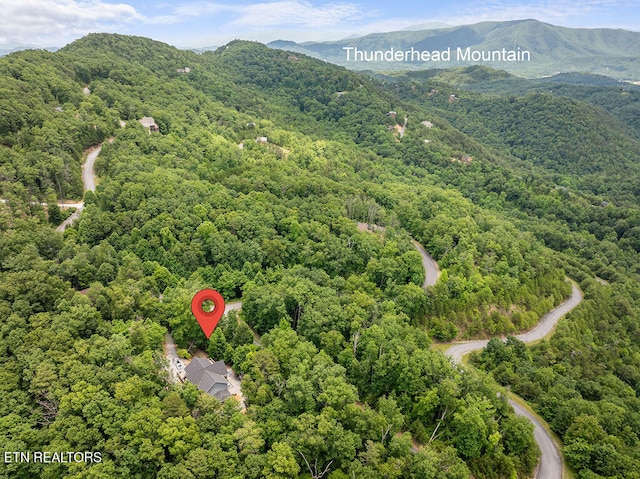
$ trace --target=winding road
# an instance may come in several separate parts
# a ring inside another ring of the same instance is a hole
[[[82,176],[84,188],[84,191],[95,191],[96,187],[96,178],[94,170],[95,161],[102,148],[102,145],[97,145],[87,150],[87,156],[82,168]],[[54,230],[57,232],[64,232],[74,221],[78,219],[84,207],[84,202],[79,203],[62,203],[58,206],[72,207],[76,207],[76,211],[63,222]]]
[[[427,288],[435,285],[440,275],[440,271],[438,265],[434,259],[428,254],[422,245],[412,238],[412,242],[417,251],[419,252],[422,258],[422,264],[425,271],[425,279],[423,284],[423,288]]]
[[[562,479],[563,463],[562,456],[556,444],[537,416],[532,414],[526,409],[512,399],[508,399],[509,404],[512,406],[516,414],[527,418],[531,421],[534,427],[534,438],[540,449],[541,453],[540,461],[535,479]]]
[[[96,187],[96,178],[94,170],[94,163],[102,148],[102,145],[97,145],[86,150],[86,159],[82,166],[83,191],[95,191]],[[57,203],[60,208],[76,208],[76,211],[59,225],[55,229],[56,232],[64,232],[75,220],[79,218],[81,212],[84,208],[84,202],[70,202],[62,201]],[[0,203],[6,203],[6,200],[0,198]],[[40,203],[41,205],[46,206],[46,203]]]
[[[540,462],[535,477],[537,479],[561,479],[563,471],[563,458],[554,440],[537,415],[533,414],[516,401],[508,399],[516,414],[528,418],[534,426],[534,438],[541,451]],[[558,321],[572,310],[579,305],[583,298],[582,291],[572,282],[572,293],[567,300],[543,316],[536,326],[527,332],[516,335],[515,337],[526,343],[531,343],[542,339],[551,334]],[[452,343],[445,352],[455,363],[462,364],[462,358],[470,352],[483,349],[487,345],[488,339]],[[425,275],[424,288],[428,288],[436,283],[440,273],[439,267],[435,261],[426,251],[422,245],[412,238],[412,243],[421,256]],[[384,227],[362,223],[358,223],[358,228],[362,231],[368,231],[373,232],[384,231]]]
[[[423,288],[427,288],[435,285],[440,275],[440,270],[437,263],[429,254],[419,242],[412,238],[411,239],[412,243],[421,256],[422,260],[422,265],[425,272],[425,279],[423,283]],[[367,232],[385,232],[385,227],[383,226],[361,222],[357,222],[357,226],[360,231]]]
[[[562,479],[563,461],[562,456],[555,442],[547,430],[543,426],[539,418],[531,413],[513,400],[508,400],[517,415],[526,417],[534,424],[534,437],[541,451],[540,463],[535,479]],[[572,282],[572,292],[570,297],[564,302],[546,314],[531,331],[514,336],[525,343],[531,343],[542,339],[550,334],[559,320],[580,304],[583,298],[582,291]],[[487,345],[488,340],[477,340],[454,343],[444,352],[456,363],[461,364],[464,356],[470,352],[480,350]]]
[[[543,425],[540,418],[530,412],[512,399],[508,399],[509,404],[513,407],[516,414],[528,418],[534,426],[534,437],[541,451],[540,463],[536,475],[536,479],[562,479],[563,460],[559,450],[551,435]],[[525,343],[531,343],[542,339],[550,334],[559,320],[577,306],[583,299],[580,289],[572,282],[572,292],[570,297],[564,302],[546,314],[532,330],[515,336]],[[412,238],[412,243],[421,256],[423,267],[425,271],[425,280],[423,284],[424,289],[435,285],[440,274],[439,268],[436,262],[427,252],[422,245]],[[456,364],[461,364],[464,356],[470,352],[483,349],[487,344],[489,340],[477,340],[453,343],[445,352]],[[376,225],[369,225],[365,223],[358,223],[358,228],[362,231],[368,231],[373,232],[384,231],[384,227]]]
[[[570,297],[564,302],[557,307],[547,313],[532,330],[515,336],[518,339],[526,343],[531,343],[542,339],[551,333],[553,329],[559,320],[577,306],[579,305],[583,298],[581,291],[575,284],[572,284],[572,292]],[[447,349],[445,354],[452,358],[454,362],[461,364],[463,356],[471,352],[483,349],[487,344],[489,340],[474,340],[454,343]]]

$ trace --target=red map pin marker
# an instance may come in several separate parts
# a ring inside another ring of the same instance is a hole
[[[198,292],[193,298],[191,304],[191,310],[208,340],[216,327],[225,310],[225,303],[223,297],[216,291],[212,289],[205,289]],[[214,309],[210,312],[204,311],[202,305],[207,300],[212,301],[214,305]]]

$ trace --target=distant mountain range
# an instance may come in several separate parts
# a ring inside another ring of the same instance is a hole
[[[280,40],[269,43],[269,47],[302,53],[356,70],[412,70],[428,68],[443,68],[481,64],[506,71],[522,77],[535,78],[570,72],[582,72],[603,75],[620,80],[640,81],[640,33],[618,29],[592,29],[559,27],[533,20],[485,22],[470,25],[414,31],[404,30],[395,32],[371,34],[361,37],[329,42],[314,42],[298,43]],[[417,61],[417,55],[390,61],[391,52],[404,52],[412,50],[418,52],[449,52],[450,57],[434,61],[433,56],[427,61]],[[530,60],[514,61],[504,61],[501,55],[496,56],[492,51],[521,53],[530,52]],[[387,60],[380,61],[381,54],[375,57],[375,61],[364,61],[366,52],[371,59],[376,51],[386,55]],[[354,61],[355,51],[364,52],[359,61]],[[476,52],[476,60],[468,58]],[[347,61],[347,51],[351,57]],[[485,52],[485,60],[480,56]]]
[[[33,45],[13,42],[9,43],[0,44],[0,56],[7,55],[14,52],[19,51],[30,49],[41,49],[43,48]],[[53,52],[59,49],[57,47],[46,47],[43,49]]]
[[[601,75],[618,80],[640,83],[640,33],[626,30],[601,28],[594,29],[561,27],[529,19],[525,20],[494,22],[483,22],[471,25],[451,26],[436,23],[419,25],[388,33],[377,33],[327,42],[310,42],[298,43],[281,39],[267,44],[272,48],[301,53],[355,70],[371,70],[383,72],[471,66],[479,64],[527,78],[543,78],[565,73],[584,73]],[[16,51],[41,47],[17,43],[0,44],[0,57]],[[528,58],[509,61],[503,56],[510,52],[519,55],[528,51]],[[400,61],[390,56],[412,51],[417,53],[412,56],[406,54]],[[193,49],[198,52],[217,49],[218,45]],[[419,54],[427,53],[430,57],[426,62]],[[46,47],[50,51],[56,51],[58,47]],[[379,58],[386,53],[387,59]],[[497,57],[493,52],[501,52]]]

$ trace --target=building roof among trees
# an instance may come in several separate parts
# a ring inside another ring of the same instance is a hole
[[[208,359],[200,358],[195,358],[185,367],[186,379],[193,383],[201,390],[217,398],[222,401],[230,396],[228,389],[228,384],[226,379],[227,371],[224,361],[213,362]]]

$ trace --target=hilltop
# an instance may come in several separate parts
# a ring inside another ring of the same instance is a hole
[[[379,477],[391,471],[401,477],[530,477],[539,457],[530,423],[513,415],[503,384],[530,401],[565,442],[567,462],[582,475],[631,477],[638,467],[636,426],[639,422],[640,354],[638,344],[640,236],[635,136],[621,109],[601,109],[582,86],[563,84],[575,97],[544,93],[485,92],[468,87],[512,82],[508,75],[481,68],[376,79],[303,55],[240,40],[200,55],[140,37],[95,33],[54,52],[24,51],[0,59],[1,102],[0,135],[0,361],[3,365],[2,438],[7,450],[104,451],[101,464],[3,464],[11,477],[221,477]],[[576,280],[584,291],[584,303],[558,324],[555,335],[530,349],[514,338],[493,341],[475,363],[492,374],[456,367],[431,344],[452,339],[501,337],[527,330],[573,290],[566,277]],[[170,331],[182,358],[206,354],[223,361],[241,378],[246,410],[231,398],[222,403],[193,387],[168,381],[162,341]],[[218,290],[226,300],[242,300],[242,312],[227,316],[207,341],[188,309],[194,293],[206,287]],[[102,144],[96,163],[96,192],[86,192],[79,222],[57,234],[60,212],[47,206],[82,196],[81,165],[87,147]],[[422,257],[411,241],[416,239],[438,262],[442,275],[425,290]],[[379,226],[361,232],[358,221]]]

